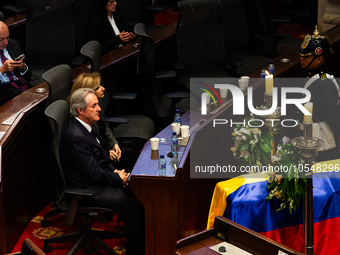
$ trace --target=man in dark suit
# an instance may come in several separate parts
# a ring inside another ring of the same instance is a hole
[[[9,38],[9,30],[6,24],[0,21],[0,106],[24,91],[27,90],[29,77],[30,77],[31,73],[27,66],[23,60],[24,56],[22,53],[19,43]],[[14,59],[19,58],[16,60]]]
[[[103,53],[109,52],[118,47],[120,44],[129,42],[131,40],[135,39],[135,34],[127,31],[124,24],[122,15],[116,11],[117,6],[117,2],[114,0],[98,0],[97,5],[96,12],[89,22],[87,32],[87,36],[89,40],[95,40],[101,43]]]
[[[92,130],[91,125],[100,119],[99,114],[101,110],[99,105],[97,97],[92,89],[84,88],[75,91],[72,95],[70,101],[70,112],[72,116],[63,129],[60,142],[60,155],[68,187],[81,188],[87,188],[95,191],[94,195],[81,202],[85,205],[104,207],[114,210],[119,215],[121,215],[127,230],[127,254],[145,254],[145,239],[144,210],[143,206],[140,202],[133,194],[128,184],[128,180],[129,174],[122,170],[117,170],[111,163],[105,140]]]

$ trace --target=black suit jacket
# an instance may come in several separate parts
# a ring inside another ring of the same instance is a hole
[[[24,53],[22,51],[20,45],[17,41],[10,39],[9,40],[8,44],[7,49],[9,53],[9,54],[13,60],[20,55]],[[31,71],[32,70],[28,69],[24,76],[23,76],[27,82],[30,80],[31,75]],[[28,66],[25,60],[24,58],[24,63]]]
[[[122,180],[117,173],[112,172],[116,169],[111,163],[109,156],[109,151],[101,146],[101,144],[106,143],[102,140],[100,145],[92,134],[75,118],[71,117],[69,121],[63,129],[60,142],[60,156],[65,178],[67,183],[67,187],[74,188],[87,188],[95,191],[94,195],[86,201],[87,205],[92,206],[100,206],[104,207],[121,198],[125,195],[122,189]]]
[[[122,42],[119,36],[120,35],[116,35],[106,15],[102,15],[96,14],[91,19],[88,24],[87,33],[88,40],[94,40],[100,42],[102,49],[103,54],[111,51],[117,47]],[[116,11],[113,15],[115,22],[120,32],[126,31],[123,19],[120,13]]]

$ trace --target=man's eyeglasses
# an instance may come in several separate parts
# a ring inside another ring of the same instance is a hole
[[[6,40],[8,41],[9,39],[9,37],[0,37],[0,43],[1,43]]]

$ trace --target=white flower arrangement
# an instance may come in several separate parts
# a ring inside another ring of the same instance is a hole
[[[243,126],[238,124],[234,130],[232,134],[233,138],[235,141],[235,145],[230,148],[233,153],[234,158],[239,159],[239,165],[246,166],[258,165],[262,163],[264,164],[268,164],[268,158],[272,150],[271,141],[273,139],[270,133],[268,128],[264,126],[260,128],[256,128],[248,126]],[[252,120],[252,124],[255,126],[259,126],[257,122]],[[245,123],[248,123],[249,119],[247,117]]]
[[[304,198],[306,193],[306,189],[305,187],[306,181],[305,176],[303,171],[298,171],[298,165],[303,163],[302,159],[296,148],[292,144],[288,144],[278,148],[278,152],[279,156],[276,155],[272,160],[273,164],[279,166],[283,166],[287,167],[288,171],[283,171],[282,173],[278,174],[274,172],[269,174],[268,183],[268,195],[265,200],[270,200],[275,198],[281,200],[280,206],[277,211],[287,208],[289,208],[290,213],[298,207],[300,203]]]

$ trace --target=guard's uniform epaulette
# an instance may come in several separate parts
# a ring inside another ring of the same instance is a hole
[[[327,79],[327,74],[322,70],[320,70],[319,73],[314,74],[316,73],[312,74],[309,70],[307,77],[308,78],[310,78],[316,75],[317,74],[319,75],[319,77],[322,81]]]
[[[304,87],[306,89],[315,81],[320,79],[322,81],[326,81],[328,78],[333,83],[336,88],[338,92],[338,96],[339,100],[338,99],[338,104],[339,106],[340,98],[340,88],[334,76],[324,72],[325,71],[321,70],[320,71],[312,76],[306,83]]]
[[[319,74],[321,80],[323,81],[327,79],[326,72],[325,74],[322,70]]]

